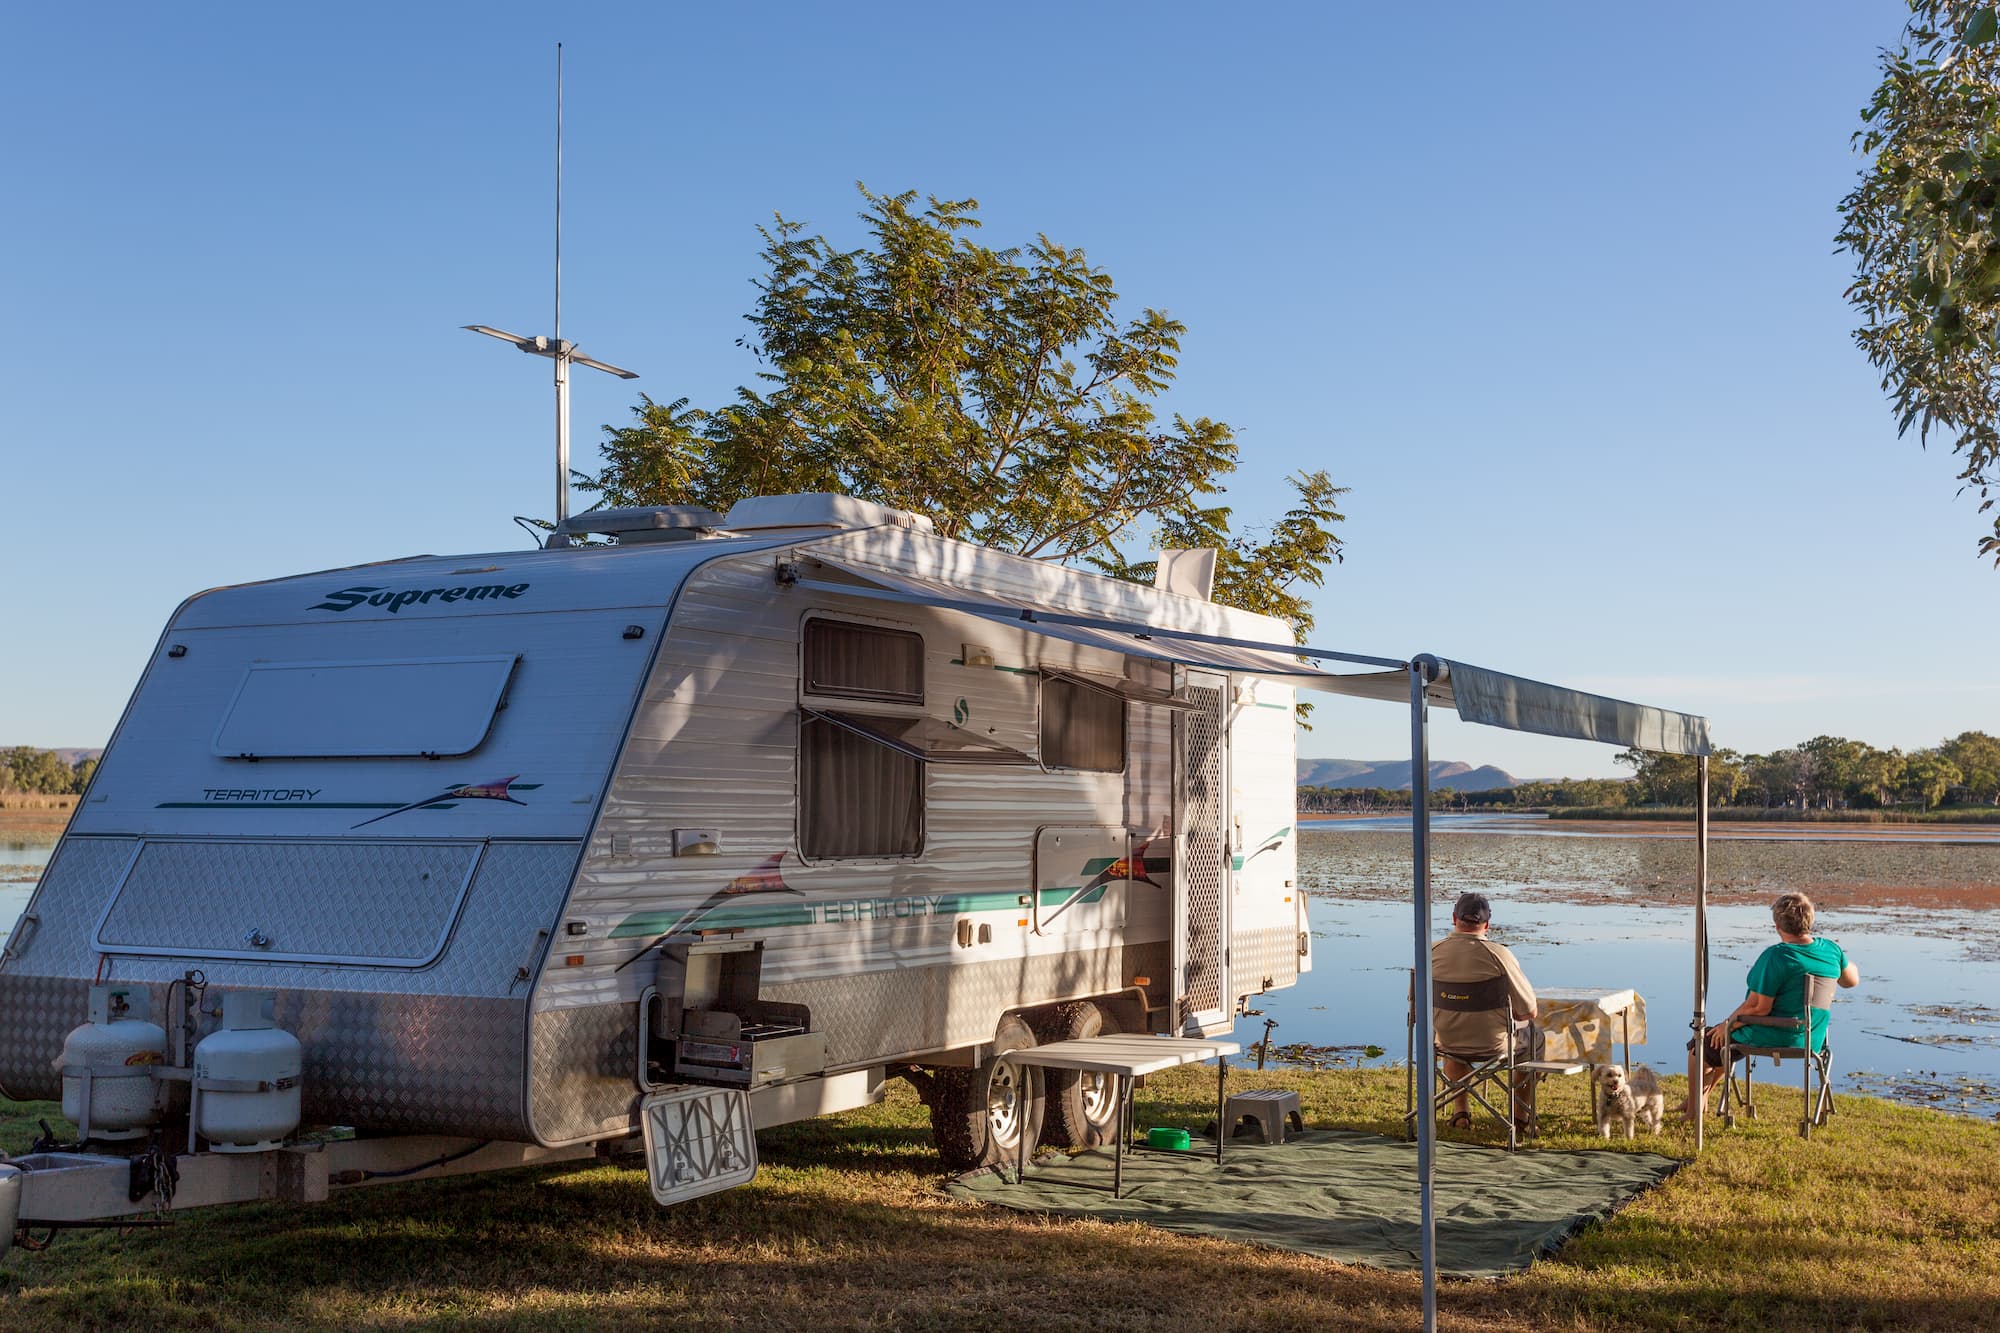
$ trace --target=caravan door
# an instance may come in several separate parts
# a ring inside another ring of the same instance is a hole
[[[1227,677],[1189,671],[1185,678],[1185,696],[1198,706],[1174,712],[1174,1011],[1177,1029],[1188,1036],[1232,1022],[1226,942],[1229,937],[1229,878],[1227,746],[1225,742]]]

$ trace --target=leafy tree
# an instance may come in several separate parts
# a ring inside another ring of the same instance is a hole
[[[1902,434],[1915,425],[1921,442],[1938,432],[1964,460],[1960,483],[1979,492],[1981,513],[1993,510],[2000,479],[2000,198],[2000,51],[1994,7],[1969,0],[1909,0],[1911,16],[1899,46],[1881,53],[1882,77],[1853,140],[1868,160],[1856,187],[1842,200],[1839,244],[1854,255],[1855,275],[1846,297],[1865,320],[1853,337],[1882,376]],[[2000,564],[2000,514],[1991,535],[1981,538],[1979,550]]]
[[[1745,761],[1745,780],[1747,789],[1756,792],[1763,806],[1789,806],[1796,801],[1803,806],[1809,771],[1808,762],[1797,748],[1776,750],[1768,755],[1754,755]]]
[[[1824,808],[1832,808],[1837,804],[1844,804],[1856,784],[1866,746],[1845,738],[1822,735],[1801,744],[1798,749],[1806,761],[1806,794],[1809,803]]]
[[[1113,279],[1078,250],[1040,236],[1022,248],[996,249],[975,242],[978,203],[871,193],[863,187],[867,246],[849,251],[781,216],[768,228],[746,346],[763,364],[758,383],[714,410],[642,398],[630,425],[606,428],[604,471],[583,484],[616,505],[698,503],[720,510],[748,495],[821,490],[840,492],[928,515],[943,536],[1147,580],[1153,564],[1127,558],[1126,547],[1148,535],[1162,547],[1218,547],[1216,600],[1289,619],[1300,635],[1313,623],[1305,598],[1341,556],[1339,488],[1320,470],[1293,475],[1294,505],[1269,528],[1243,528],[1220,498],[1238,460],[1234,430],[1210,417],[1161,416],[1157,401],[1175,379],[1184,324],[1153,308],[1121,321]]]
[[[1865,796],[1868,802],[1878,806],[1886,804],[1891,800],[1900,781],[1907,757],[1898,749],[1881,750],[1865,746],[1865,752],[1856,769],[1856,783],[1859,795]]]
[[[1955,765],[1937,751],[1919,751],[1909,756],[1905,764],[1902,786],[1905,794],[1928,810],[1937,806],[1950,788],[1962,782],[1962,775]]]
[[[82,790],[75,771],[53,751],[21,746],[11,748],[0,754],[0,785],[38,794],[66,794]]]
[[[2000,739],[1980,731],[1967,731],[1946,742],[1941,748],[1943,755],[1960,771],[1963,782],[1973,800],[1988,803],[2000,803]]]
[[[1680,806],[1695,805],[1699,792],[1699,765],[1697,757],[1643,751],[1635,747],[1616,755],[1613,761],[1635,769],[1632,784],[1638,803]],[[1710,756],[1710,799],[1712,804],[1727,804],[1733,799],[1744,781],[1741,757],[1733,750],[1719,749]]]

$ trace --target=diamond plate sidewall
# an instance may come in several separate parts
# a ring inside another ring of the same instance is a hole
[[[528,1139],[528,986],[517,979],[520,969],[535,970],[574,873],[579,851],[577,844],[495,843],[488,847],[442,958],[427,968],[358,967],[204,959],[114,957],[105,979],[144,985],[151,993],[155,1016],[165,1017],[167,983],[195,965],[207,975],[211,1002],[227,989],[265,989],[278,992],[278,1022],[299,1037],[304,1049],[304,1113],[309,1123],[343,1124],[367,1131],[450,1134],[519,1141]],[[39,922],[16,942],[21,955],[0,965],[0,1087],[14,1097],[54,1097],[60,1089],[52,1067],[68,1031],[85,1021],[88,989],[98,961],[88,939],[136,845],[133,839],[66,838],[28,906]]]
[[[542,1010],[532,1016],[530,1114],[532,1140],[547,1146],[556,1146],[625,1133],[638,1127],[637,1042],[637,1005],[633,1002]]]
[[[1264,929],[1240,932],[1232,937],[1229,972],[1235,990],[1247,995],[1295,985],[1299,974],[1298,931],[1284,929]]]

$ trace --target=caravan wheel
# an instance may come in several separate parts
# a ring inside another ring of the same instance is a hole
[[[1118,1106],[1116,1076],[1049,1069],[1046,1079],[1045,1101],[1047,1110],[1042,1133],[1042,1143],[1061,1149],[1082,1149],[1111,1143],[1115,1137]],[[1036,1029],[1044,1044],[1100,1036],[1106,1029],[1104,1014],[1097,1004],[1086,1001],[1059,1005]]]
[[[948,1170],[963,1171],[1015,1160],[1024,1133],[1030,1146],[1039,1139],[1044,1107],[1042,1071],[1015,1064],[1006,1058],[1006,1052],[1036,1045],[1034,1033],[1020,1016],[1009,1015],[1002,1019],[996,1032],[993,1055],[973,1069],[939,1069],[931,1104],[932,1136]]]

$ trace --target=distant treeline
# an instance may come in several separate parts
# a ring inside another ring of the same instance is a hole
[[[1710,757],[1710,800],[1713,807],[1801,811],[1935,811],[1942,807],[1975,810],[2000,805],[2000,737],[1969,730],[1935,747],[1910,751],[1884,750],[1847,738],[1823,736],[1763,755],[1720,749]],[[1432,791],[1432,809],[1486,810],[1638,809],[1693,807],[1697,796],[1697,761],[1692,757],[1657,754],[1631,749],[1616,758],[1634,770],[1631,779],[1574,779],[1525,782],[1509,788],[1465,792],[1442,786]],[[1408,789],[1300,787],[1299,810],[1318,813],[1409,810],[1412,796]]]
[[[45,795],[74,795],[83,791],[97,765],[97,757],[85,757],[72,766],[57,752],[22,746],[0,750],[0,792],[22,792]]]

